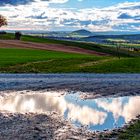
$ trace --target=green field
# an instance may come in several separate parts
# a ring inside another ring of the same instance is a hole
[[[107,57],[107,56],[102,57],[90,55],[76,54],[59,52],[40,50],[27,49],[7,48],[1,48],[0,51],[0,72],[15,73],[58,73],[79,72],[85,72],[106,73],[111,73],[124,72],[129,73],[140,72],[140,57],[134,57],[130,58],[125,57],[120,59],[116,57],[111,56]]]
[[[122,43],[121,45],[125,47],[131,47],[131,48],[135,47],[136,48],[140,48],[140,44],[130,44]]]
[[[94,50],[101,52],[105,52],[111,55],[109,56],[99,56],[89,55],[79,54],[67,53],[51,51],[41,50],[13,48],[0,48],[0,72],[7,73],[61,73],[78,72],[99,73],[139,73],[140,71],[140,57],[138,57],[139,53],[133,53],[125,51],[121,51],[120,53],[116,52],[116,49],[96,44],[90,44],[78,42],[71,42],[54,40],[50,39],[46,39],[29,36],[24,36],[23,35],[22,40],[26,41],[35,42],[46,43],[65,44],[67,48],[70,45],[72,45],[78,47]],[[7,34],[3,36],[0,36],[0,39],[12,39],[14,38],[13,34]],[[122,57],[119,60],[118,55]]]

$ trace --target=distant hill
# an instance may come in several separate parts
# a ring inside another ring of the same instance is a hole
[[[135,43],[139,43],[140,38],[140,34],[134,34],[136,35],[131,34],[133,35],[98,35],[86,37],[81,39],[81,41],[91,42],[102,43],[108,43],[114,41],[121,41],[119,42],[123,41],[126,41],[130,43],[131,42]]]
[[[94,35],[93,34],[93,33],[87,30],[83,29],[75,31],[74,31],[69,34],[69,36],[74,37],[86,37]]]
[[[140,40],[140,34],[136,34],[134,35],[99,35],[87,37],[85,39],[89,40],[87,39],[91,40],[95,38],[104,39],[109,39],[107,38],[116,39],[122,39],[135,40]]]

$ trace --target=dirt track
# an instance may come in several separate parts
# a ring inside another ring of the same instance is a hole
[[[88,50],[81,48],[71,46],[67,46],[59,44],[51,44],[39,43],[27,42],[23,41],[11,40],[0,40],[0,47],[4,47],[5,49],[5,47],[9,48],[13,47],[24,48],[31,48],[35,49],[48,50],[56,51],[65,52],[72,53],[87,54],[102,56],[103,55],[107,55],[107,54],[99,52],[94,51],[92,50]]]

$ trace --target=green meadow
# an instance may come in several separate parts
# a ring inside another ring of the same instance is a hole
[[[106,73],[122,73],[120,72],[127,73],[131,73],[140,72],[140,57],[133,57],[131,58],[123,57],[120,59],[116,57],[110,56],[96,56],[90,55],[76,54],[59,52],[40,50],[27,49],[7,48],[1,48],[0,51],[0,72],[9,73],[64,73],[75,72]]]

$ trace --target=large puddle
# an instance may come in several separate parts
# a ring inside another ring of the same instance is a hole
[[[15,92],[1,95],[0,98],[0,109],[1,113],[6,111],[15,113],[16,112],[22,113],[31,112],[39,113],[52,112],[56,112],[63,116],[65,119],[69,119],[74,125],[79,126],[85,126],[90,130],[97,130],[101,131],[107,129],[111,129],[121,127],[126,123],[127,123],[133,119],[140,114],[140,96],[129,97],[109,98],[102,98],[96,99],[82,100],[79,95],[78,93],[74,94],[69,94],[53,92],[42,92],[34,91],[36,92],[31,91],[29,92],[23,91],[22,93],[20,92]]]

